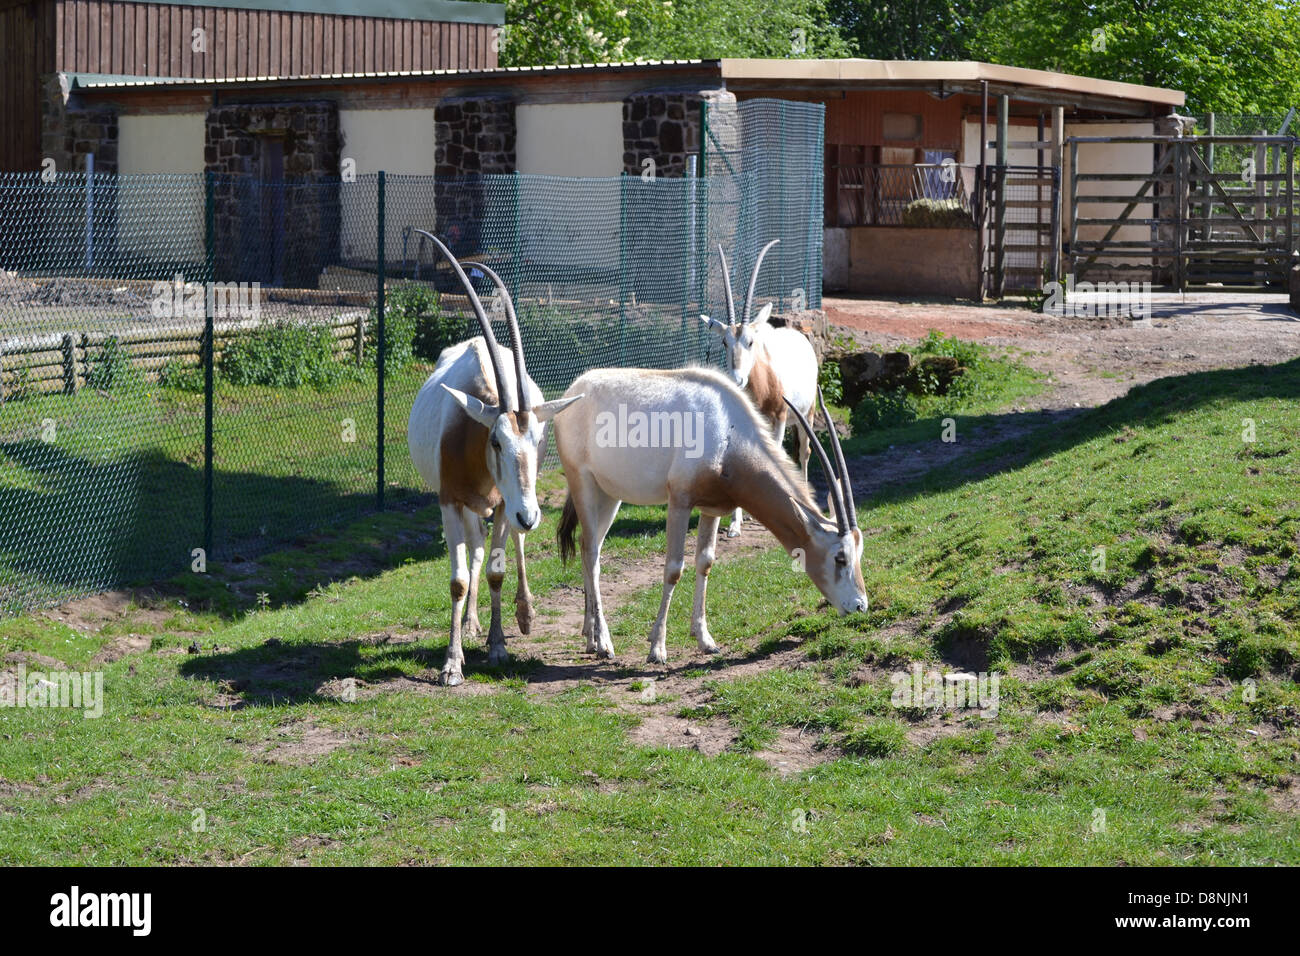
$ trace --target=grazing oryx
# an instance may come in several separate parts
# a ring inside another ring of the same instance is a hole
[[[499,275],[481,264],[468,262],[497,284],[512,337],[512,353],[498,346],[483,306],[463,268],[439,240],[427,234],[447,258],[464,287],[483,334],[442,350],[435,369],[414,400],[408,424],[409,449],[414,465],[428,486],[438,493],[451,567],[452,614],[450,640],[441,680],[447,686],[463,683],[462,630],[475,637],[480,629],[477,611],[478,580],[484,558],[485,518],[493,517],[492,546],[487,574],[491,593],[491,620],[488,637],[490,665],[504,663],[507,655],[501,619],[501,588],[505,572],[505,537],[508,530],[515,543],[518,577],[515,618],[522,633],[528,634],[534,617],[532,597],[527,584],[523,536],[541,523],[541,512],[536,499],[535,482],[546,422],[582,396],[578,394],[544,403],[541,391],[527,375],[514,305]]]
[[[782,445],[787,424],[786,399],[806,417],[810,415],[818,380],[818,362],[815,352],[805,336],[795,329],[774,327],[768,323],[772,310],[771,302],[755,315],[751,313],[758,275],[765,255],[780,239],[774,239],[762,249],[753,267],[742,313],[737,317],[727,261],[721,245],[718,250],[721,261],[728,318],[728,325],[703,314],[699,318],[722,337],[732,378],[738,386],[749,391],[759,411],[771,424],[778,446]],[[800,429],[796,429],[799,443],[799,457],[803,475],[807,479],[811,439]],[[736,508],[728,528],[728,537],[738,537],[742,526],[742,509]]]
[[[774,439],[770,425],[759,415],[750,399],[719,371],[697,368],[669,371],[618,368],[590,370],[572,384],[569,393],[586,395],[581,405],[555,423],[555,437],[569,488],[557,536],[563,558],[573,555],[575,527],[580,524],[586,606],[583,631],[589,652],[613,658],[614,648],[602,609],[600,593],[600,549],[622,502],[668,505],[666,555],[661,606],[650,636],[649,662],[666,662],[666,622],[673,591],[682,574],[686,536],[692,508],[701,510],[696,551],[696,584],[691,632],[703,652],[718,650],[705,621],[705,597],[720,517],[741,506],[769,529],[804,569],[829,602],[844,614],[868,609],[860,561],[863,549],[848,474],[833,426],[831,433],[837,469],[833,469],[800,410],[793,412],[815,446],[828,478],[835,515],[832,522],[821,514],[808,487]]]

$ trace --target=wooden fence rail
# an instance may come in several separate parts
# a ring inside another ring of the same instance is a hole
[[[0,339],[0,404],[17,392],[31,393],[74,392],[87,385],[92,365],[109,340],[114,338],[134,366],[142,371],[148,380],[156,380],[161,369],[173,361],[189,367],[199,365],[204,321],[197,319],[181,325],[129,327],[120,330],[58,331]],[[360,310],[323,319],[298,321],[329,327],[335,341],[336,355],[360,362],[363,357],[369,311]],[[261,319],[243,319],[215,324],[215,353],[218,360],[231,341],[267,323]]]

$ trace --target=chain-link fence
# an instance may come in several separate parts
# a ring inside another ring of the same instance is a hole
[[[759,284],[759,295],[774,301],[776,312],[821,307],[824,152],[824,108],[822,104],[758,98],[731,103],[706,103],[703,109],[701,138],[704,157],[701,168],[706,178],[704,230],[710,247],[722,242],[737,271],[746,277],[759,252],[771,238],[783,240],[767,254]]]
[[[711,358],[700,313],[723,314],[721,280],[712,243],[730,232],[738,276],[757,250],[735,254],[736,234],[782,239],[779,269],[765,264],[758,301],[778,300],[778,312],[820,303],[820,177],[783,188],[793,201],[758,214],[771,201],[757,159],[745,173],[674,179],[566,179],[515,174],[458,179],[374,175],[349,182],[273,183],[199,176],[108,176],[11,174],[0,181],[0,615],[110,586],[161,579],[212,561],[250,556],[321,525],[424,493],[406,450],[406,415],[442,347],[475,333],[465,294],[417,230],[438,234],[458,257],[481,260],[502,275],[517,304],[531,374],[549,397],[562,392],[581,371],[598,366],[672,367]],[[479,294],[493,308],[492,285],[483,280]]]

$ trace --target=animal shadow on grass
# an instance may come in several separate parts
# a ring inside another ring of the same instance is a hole
[[[438,678],[446,656],[445,640],[439,647],[411,642],[397,644],[365,639],[336,642],[272,643],[189,658],[180,665],[180,673],[185,677],[212,682],[217,685],[216,705],[231,709],[253,706],[287,705],[340,699],[342,694],[322,690],[327,686],[351,678],[365,688],[400,680],[405,688],[432,693],[443,690]],[[539,669],[537,660],[512,658],[505,666],[489,667],[486,646],[480,641],[465,648],[467,674],[488,676],[496,679],[523,678]],[[409,664],[416,663],[420,669],[413,673]]]
[[[250,706],[284,705],[325,700],[329,697],[319,691],[324,684],[351,678],[370,685],[401,677],[414,681],[437,683],[437,670],[441,668],[444,651],[411,643],[379,648],[366,641],[351,640],[340,642],[272,643],[189,658],[180,665],[180,673],[185,677],[214,682],[231,709]],[[401,662],[416,662],[422,670],[414,675]]]

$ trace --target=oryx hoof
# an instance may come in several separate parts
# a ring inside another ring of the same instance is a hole
[[[489,646],[488,661],[489,666],[503,666],[509,661],[509,655],[504,642],[497,644],[493,644]]]
[[[667,658],[666,649],[652,647],[647,658],[647,663],[663,665],[667,663]]]
[[[700,652],[708,654],[714,654],[719,653],[720,649],[717,643],[707,634],[701,637],[697,637],[697,645]]]
[[[463,673],[459,670],[450,670],[444,669],[440,676],[440,683],[444,686],[450,687],[459,685],[464,682]]]
[[[741,533],[741,526],[734,522],[728,527],[726,537],[730,539],[738,538]]]
[[[517,604],[516,609],[516,621],[521,634],[526,635],[530,634],[532,625],[535,619],[535,613],[532,604]]]

